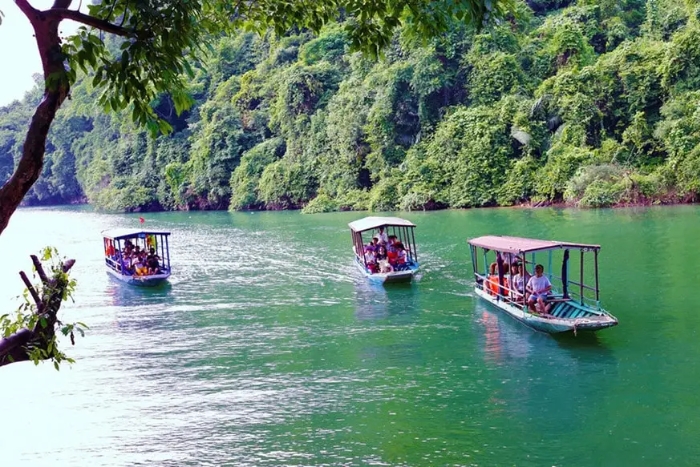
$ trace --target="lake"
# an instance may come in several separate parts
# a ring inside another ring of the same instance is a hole
[[[700,274],[693,261],[700,236],[700,207],[692,206],[610,210],[504,209],[398,213],[414,222],[422,272],[414,285],[370,286],[353,266],[348,223],[366,213],[302,215],[297,212],[244,213],[190,212],[145,214],[145,228],[169,230],[173,271],[169,286],[154,290],[130,288],[111,279],[103,269],[102,229],[139,226],[138,215],[101,214],[85,208],[21,209],[0,238],[0,313],[13,311],[23,287],[17,271],[31,271],[29,255],[50,244],[77,261],[73,272],[79,283],[74,303],[65,304],[59,318],[89,324],[87,336],[62,346],[77,362],[56,372],[51,364],[15,364],[0,368],[0,397],[4,402],[0,438],[1,466],[462,466],[623,466],[698,465],[700,461],[700,314]],[[473,295],[467,238],[486,234],[502,234],[600,244],[601,304],[620,320],[620,325],[591,336],[555,338],[534,332]]]

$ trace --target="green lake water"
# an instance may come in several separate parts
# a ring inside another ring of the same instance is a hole
[[[412,286],[371,287],[353,266],[348,223],[365,213],[306,215],[295,213],[161,213],[145,215],[147,228],[170,230],[174,273],[169,286],[156,290],[134,289],[116,282],[103,271],[101,229],[139,226],[138,215],[106,215],[79,208],[19,210],[0,239],[0,306],[10,312],[23,286],[16,272],[32,267],[27,255],[50,243],[77,262],[73,272],[79,283],[74,303],[65,304],[61,318],[86,322],[92,329],[72,347],[63,343],[78,363],[56,372],[51,365],[14,364],[0,369],[0,397],[4,402],[0,438],[0,466],[480,466],[700,466],[700,274],[696,264],[700,233],[700,207],[679,207],[611,210],[495,209],[399,214],[415,222],[422,274]],[[621,323],[590,337],[555,338],[532,331],[474,296],[467,238],[488,234],[503,234],[601,244],[601,301]]]

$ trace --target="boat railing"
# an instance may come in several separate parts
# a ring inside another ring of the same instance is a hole
[[[600,309],[600,301],[594,298],[586,296],[585,291],[583,296],[578,292],[574,291],[570,291],[569,295],[572,300],[581,303],[582,305],[597,309]],[[587,286],[583,288],[591,291],[595,293],[595,289]]]
[[[109,257],[105,257],[105,261],[107,265],[107,266],[116,271],[121,273],[122,272],[121,263]]]
[[[567,289],[569,298],[574,301],[577,301],[583,305],[595,308],[600,308],[600,303],[596,296],[596,288],[579,282],[571,279],[569,279]],[[549,274],[550,282],[563,282],[562,278],[554,274]],[[586,291],[592,293],[593,297],[586,296]]]
[[[525,310],[527,307],[524,301],[522,291],[519,291],[510,287],[510,279],[507,286],[504,282],[503,286],[498,282],[498,278],[495,278],[497,282],[493,282],[493,278],[481,274],[475,271],[475,276],[477,279],[477,283],[485,292],[498,298],[498,300],[507,301]],[[496,294],[491,288],[486,285],[489,283],[494,283],[497,287]],[[508,276],[504,274],[503,278],[508,280]],[[501,293],[502,289],[506,294]]]
[[[512,279],[509,279],[509,274],[502,277],[509,282],[502,285],[498,282],[498,278],[495,278],[475,272],[478,286],[486,292],[501,301],[506,301],[526,311],[527,311],[527,305],[524,301],[522,292],[510,287],[510,283]],[[556,289],[552,288],[548,301],[554,302],[561,301],[577,301],[583,305],[597,309],[600,309],[599,301],[585,296],[582,298],[579,293],[573,291],[569,292],[566,298]],[[495,291],[488,286],[489,283],[493,283],[497,286]],[[584,286],[584,288],[595,292],[595,288]]]

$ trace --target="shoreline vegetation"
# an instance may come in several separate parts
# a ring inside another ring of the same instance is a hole
[[[50,131],[43,174],[25,199],[25,206],[89,203],[98,209],[131,212],[174,210],[266,210],[299,209],[306,213],[353,210],[385,211],[508,206],[530,207],[549,206],[610,207],[697,203],[700,190],[700,11],[695,3],[666,0],[532,0],[516,2],[512,15],[481,33],[457,23],[445,37],[420,43],[406,30],[399,30],[383,56],[375,60],[349,50],[349,40],[342,24],[328,24],[318,36],[302,31],[282,37],[244,33],[219,39],[207,59],[195,65],[189,91],[196,104],[178,117],[172,97],[162,94],[151,105],[173,127],[173,133],[155,138],[131,122],[130,110],[105,114],[92,87],[93,76],[80,76]],[[28,122],[44,90],[38,77],[37,87],[22,99],[0,108],[0,184],[8,179],[20,155]],[[121,39],[107,37],[107,46],[118,52]]]

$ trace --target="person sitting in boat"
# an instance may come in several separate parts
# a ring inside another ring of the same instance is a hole
[[[395,244],[396,244],[398,240],[396,236],[397,235],[389,235],[388,238],[388,242],[386,246],[387,250],[387,253],[397,250],[395,248]]]
[[[491,295],[495,295],[497,292],[498,281],[497,266],[497,262],[492,262],[489,267],[489,271],[483,283],[483,289]]]
[[[400,270],[405,269],[408,258],[407,253],[404,246],[401,242],[396,242],[394,246],[395,248],[396,257],[395,261],[392,265],[395,270]]]
[[[526,293],[526,285],[531,276],[527,272],[522,262],[514,263],[511,267],[511,275],[513,276],[512,283],[512,297],[517,301],[523,301],[527,298]]]
[[[134,270],[134,274],[138,276],[145,276],[148,272],[148,268],[147,268],[145,252],[140,252],[139,254],[135,254],[132,262],[132,266]]]
[[[156,253],[154,248],[150,248],[150,254],[146,257],[146,262],[148,269],[148,274],[160,274],[160,267],[159,263],[160,257]]]
[[[379,269],[379,272],[386,273],[393,272],[393,266],[389,262],[386,247],[382,245],[378,248],[375,259]]]
[[[530,293],[527,302],[529,307],[532,312],[537,313],[538,306],[542,313],[548,313],[549,309],[549,305],[546,303],[548,294],[552,288],[551,283],[547,277],[543,275],[544,269],[541,264],[537,264],[535,268],[535,276],[530,277],[529,281],[527,282],[526,291]]]
[[[500,290],[498,268],[498,262],[494,262],[490,264],[489,270],[489,274],[484,284],[484,289],[491,295],[501,295]],[[507,290],[509,287],[509,283],[508,279],[504,273],[503,282],[504,292],[507,296]],[[507,263],[504,263],[503,266],[504,270],[507,271],[509,267]]]
[[[371,246],[366,246],[365,249],[364,258],[366,266],[371,273],[375,273],[379,270],[378,266],[376,262],[376,254],[374,248]]]

